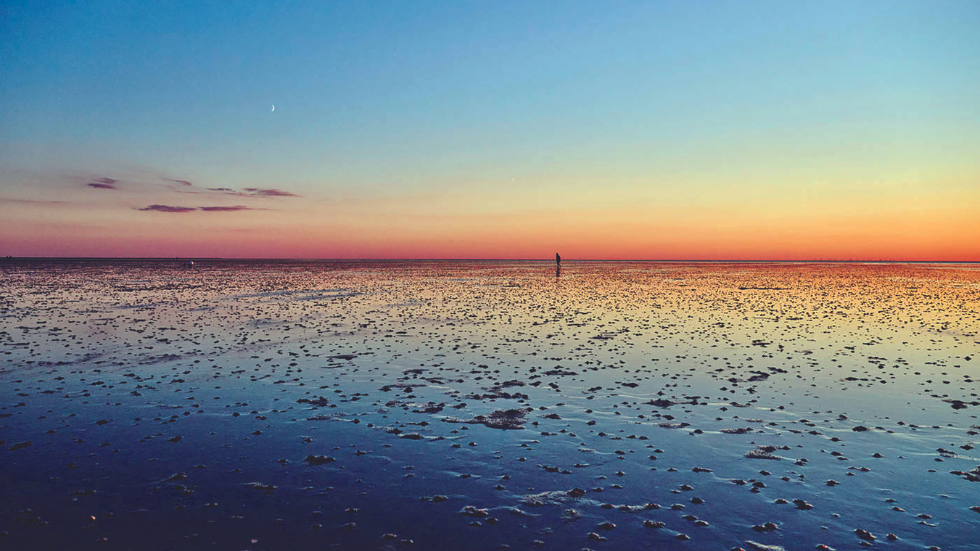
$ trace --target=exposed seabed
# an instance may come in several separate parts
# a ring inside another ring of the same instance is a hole
[[[558,278],[551,262],[197,262],[192,270],[176,262],[8,262],[0,266],[0,468],[0,547],[7,549],[700,549],[980,549],[979,367],[980,269],[977,265],[859,264],[564,263]]]

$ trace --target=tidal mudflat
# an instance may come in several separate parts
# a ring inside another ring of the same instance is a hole
[[[718,549],[980,549],[980,265],[860,264],[566,263],[559,278],[550,264],[530,262],[200,262],[190,271],[175,262],[7,261],[0,276],[0,547],[7,549]]]

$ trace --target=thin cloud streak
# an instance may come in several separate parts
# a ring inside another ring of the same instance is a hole
[[[0,202],[7,204],[17,204],[40,205],[76,205],[76,203],[66,201],[52,200],[18,199],[20,198],[0,198]]]
[[[165,212],[168,213],[182,213],[191,212],[197,210],[195,207],[191,207],[171,206],[158,204],[154,204],[143,208],[135,209],[141,211]]]
[[[260,198],[293,197],[303,197],[299,194],[277,188],[265,188],[251,187],[240,189],[236,189],[229,187],[199,187],[189,180],[159,176],[162,181],[167,182],[166,187],[172,192],[187,194],[210,194],[214,193],[239,197]],[[88,180],[83,184],[94,189],[119,190],[118,184],[122,181],[115,178],[89,176],[82,181]],[[131,184],[140,182],[129,181]],[[150,184],[140,184],[141,186]]]
[[[206,212],[223,212],[244,211],[265,210],[269,210],[262,208],[256,208],[239,205],[234,206],[215,206],[199,207],[199,210]]]
[[[244,188],[244,191],[239,191],[232,188],[224,187],[210,187],[205,189],[208,191],[237,196],[242,197],[301,197],[300,195],[287,191],[275,188]]]
[[[89,187],[97,189],[105,189],[114,190],[119,189],[115,186],[118,180],[111,178],[103,177],[96,179],[92,182],[85,184]]]
[[[277,189],[245,188],[245,191],[254,196],[269,197],[300,197],[299,195],[289,192]]]
[[[241,205],[227,206],[208,206],[196,207],[174,206],[168,205],[155,204],[142,208],[135,209],[141,211],[175,213],[184,213],[197,211],[206,212],[230,212],[245,211],[268,210],[263,208],[254,208]]]

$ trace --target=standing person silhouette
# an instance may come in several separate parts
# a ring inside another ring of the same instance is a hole
[[[556,252],[556,277],[560,277],[560,270],[561,266],[560,265],[561,259],[560,255]]]

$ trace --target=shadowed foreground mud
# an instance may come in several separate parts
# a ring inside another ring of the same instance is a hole
[[[566,263],[556,279],[553,263],[515,262],[200,262],[190,271],[175,262],[7,262],[0,273],[0,497],[0,547],[7,549],[608,549],[929,549],[976,549],[980,514],[979,359],[980,267],[973,265]]]

